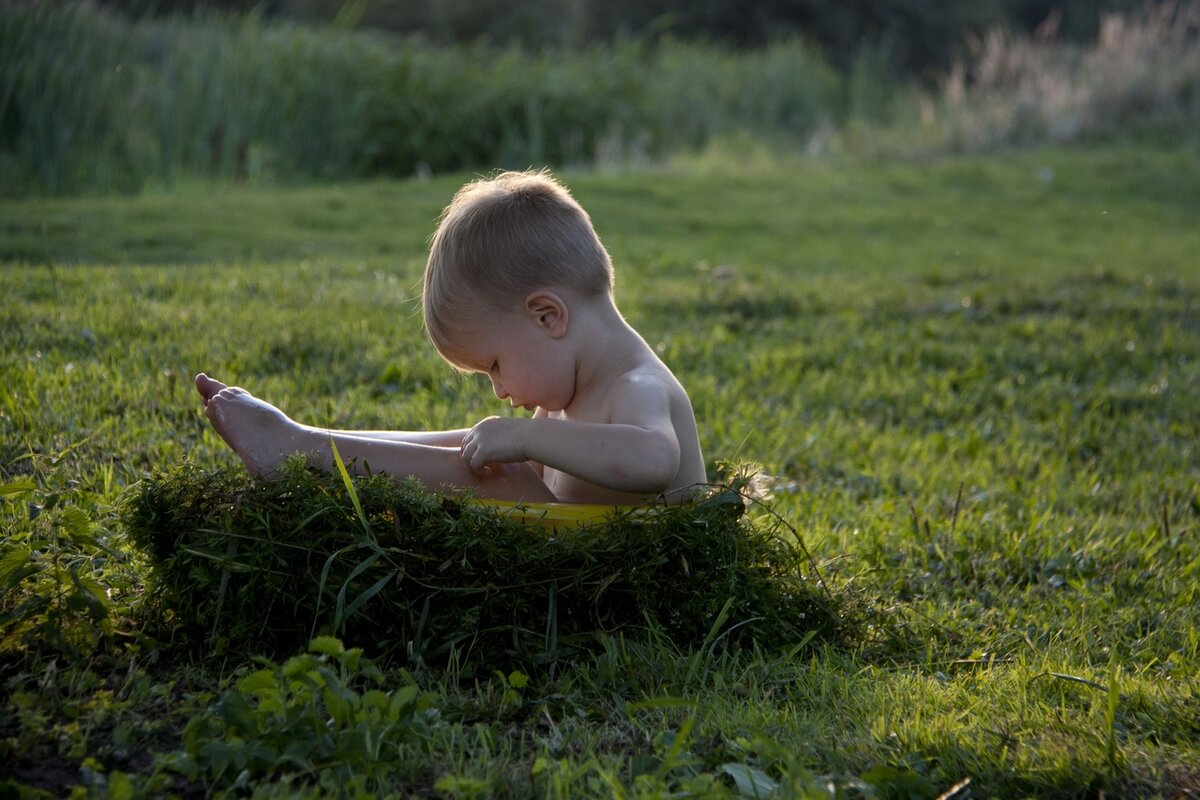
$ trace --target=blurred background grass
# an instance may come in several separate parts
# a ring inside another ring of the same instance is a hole
[[[0,192],[8,196],[135,192],[198,178],[275,184],[525,166],[643,166],[663,158],[749,137],[783,153],[923,156],[1084,137],[1151,125],[1189,131],[1200,114],[1200,1],[1089,4],[1004,0],[962,3],[933,14],[910,0],[889,0],[826,8],[817,0],[787,3],[615,3],[522,4],[495,0],[376,0],[372,2],[165,3],[126,0],[112,3],[11,3],[0,5]]]

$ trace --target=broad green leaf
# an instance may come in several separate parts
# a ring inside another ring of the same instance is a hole
[[[73,575],[74,581],[80,590],[90,597],[99,608],[108,611],[111,607],[111,602],[108,597],[106,589],[98,582],[89,576],[83,575]]]
[[[720,767],[721,771],[732,778],[741,796],[753,798],[765,798],[778,790],[779,784],[762,771],[754,767],[739,763],[727,763]]]
[[[318,660],[312,655],[306,654],[289,658],[284,664],[282,668],[284,676],[290,679],[299,677],[315,669],[319,664]]]
[[[352,671],[357,671],[362,657],[363,651],[361,647],[349,648],[339,656],[339,661],[348,669]]]
[[[134,787],[132,781],[126,773],[118,770],[114,770],[107,775],[107,783],[108,797],[112,800],[131,800],[134,796]]]
[[[92,521],[86,512],[76,507],[70,507],[63,510],[60,518],[63,530],[71,540],[77,544],[86,545],[95,545],[91,535]]]
[[[32,556],[32,550],[24,545],[16,545],[7,550],[0,559],[0,585],[6,584],[11,576],[19,571]]]
[[[252,672],[240,679],[237,684],[237,689],[244,693],[258,693],[270,690],[278,690],[278,684],[274,671],[264,669]]]
[[[404,716],[408,716],[412,713],[414,702],[417,698],[419,691],[418,687],[414,685],[409,685],[398,690],[393,694],[389,711],[390,719],[397,720]]]
[[[31,480],[25,479],[9,482],[4,484],[0,484],[0,498],[7,500],[12,499],[17,499],[27,494],[32,493],[36,488],[36,484]]]
[[[327,712],[338,725],[348,725],[352,723],[353,704],[347,696],[346,692],[327,683],[323,693],[323,700]]]
[[[376,689],[372,689],[363,693],[362,698],[362,703],[365,708],[373,708],[385,713],[391,704],[391,698],[383,691]]]
[[[219,705],[221,717],[229,728],[238,733],[249,735],[255,735],[258,731],[258,725],[252,708],[244,695],[237,692],[230,692],[225,695]]]
[[[335,637],[329,636],[319,636],[310,640],[309,647],[309,652],[332,656],[338,655],[344,652],[345,649],[343,643]]]

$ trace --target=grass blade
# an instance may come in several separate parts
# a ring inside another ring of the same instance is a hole
[[[346,621],[367,602],[373,597],[381,591],[394,576],[390,573],[381,578],[374,584],[370,587],[362,592],[345,610],[344,615],[340,615],[335,621],[335,629],[339,629],[344,622]]]
[[[332,434],[329,439],[334,462],[350,497],[353,506],[366,534],[370,538],[372,534],[369,523],[361,505],[356,489],[337,448]]]

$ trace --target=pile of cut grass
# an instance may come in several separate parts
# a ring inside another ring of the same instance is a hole
[[[657,506],[636,515],[616,511],[599,523],[552,531],[522,524],[468,499],[433,495],[416,484],[378,475],[353,479],[353,495],[339,477],[316,473],[296,461],[276,483],[251,480],[239,469],[202,470],[187,464],[148,477],[128,496],[124,517],[133,541],[149,555],[152,564],[146,608],[161,632],[189,652],[289,653],[322,632],[371,643],[372,651],[393,662],[443,662],[452,657],[465,666],[536,665],[594,651],[602,634],[663,635],[683,647],[720,637],[734,645],[754,640],[771,645],[844,640],[851,626],[837,600],[811,571],[800,543],[788,539],[781,520],[755,519],[734,489],[715,490],[695,503]]]

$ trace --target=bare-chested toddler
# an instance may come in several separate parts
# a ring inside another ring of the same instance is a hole
[[[431,492],[473,491],[477,497],[532,502],[631,504],[665,494],[673,498],[706,478],[692,405],[679,381],[619,312],[614,302],[612,264],[585,211],[562,185],[545,173],[510,172],[464,185],[444,212],[433,239],[422,288],[425,329],[442,358],[461,371],[487,373],[497,397],[532,412],[531,417],[488,417],[468,429],[445,431],[353,431],[324,429],[297,423],[271,404],[201,373],[195,379],[209,421],[255,476],[269,478],[289,455],[300,451],[316,469],[333,470],[331,440],[346,463],[399,477],[414,476]]]

